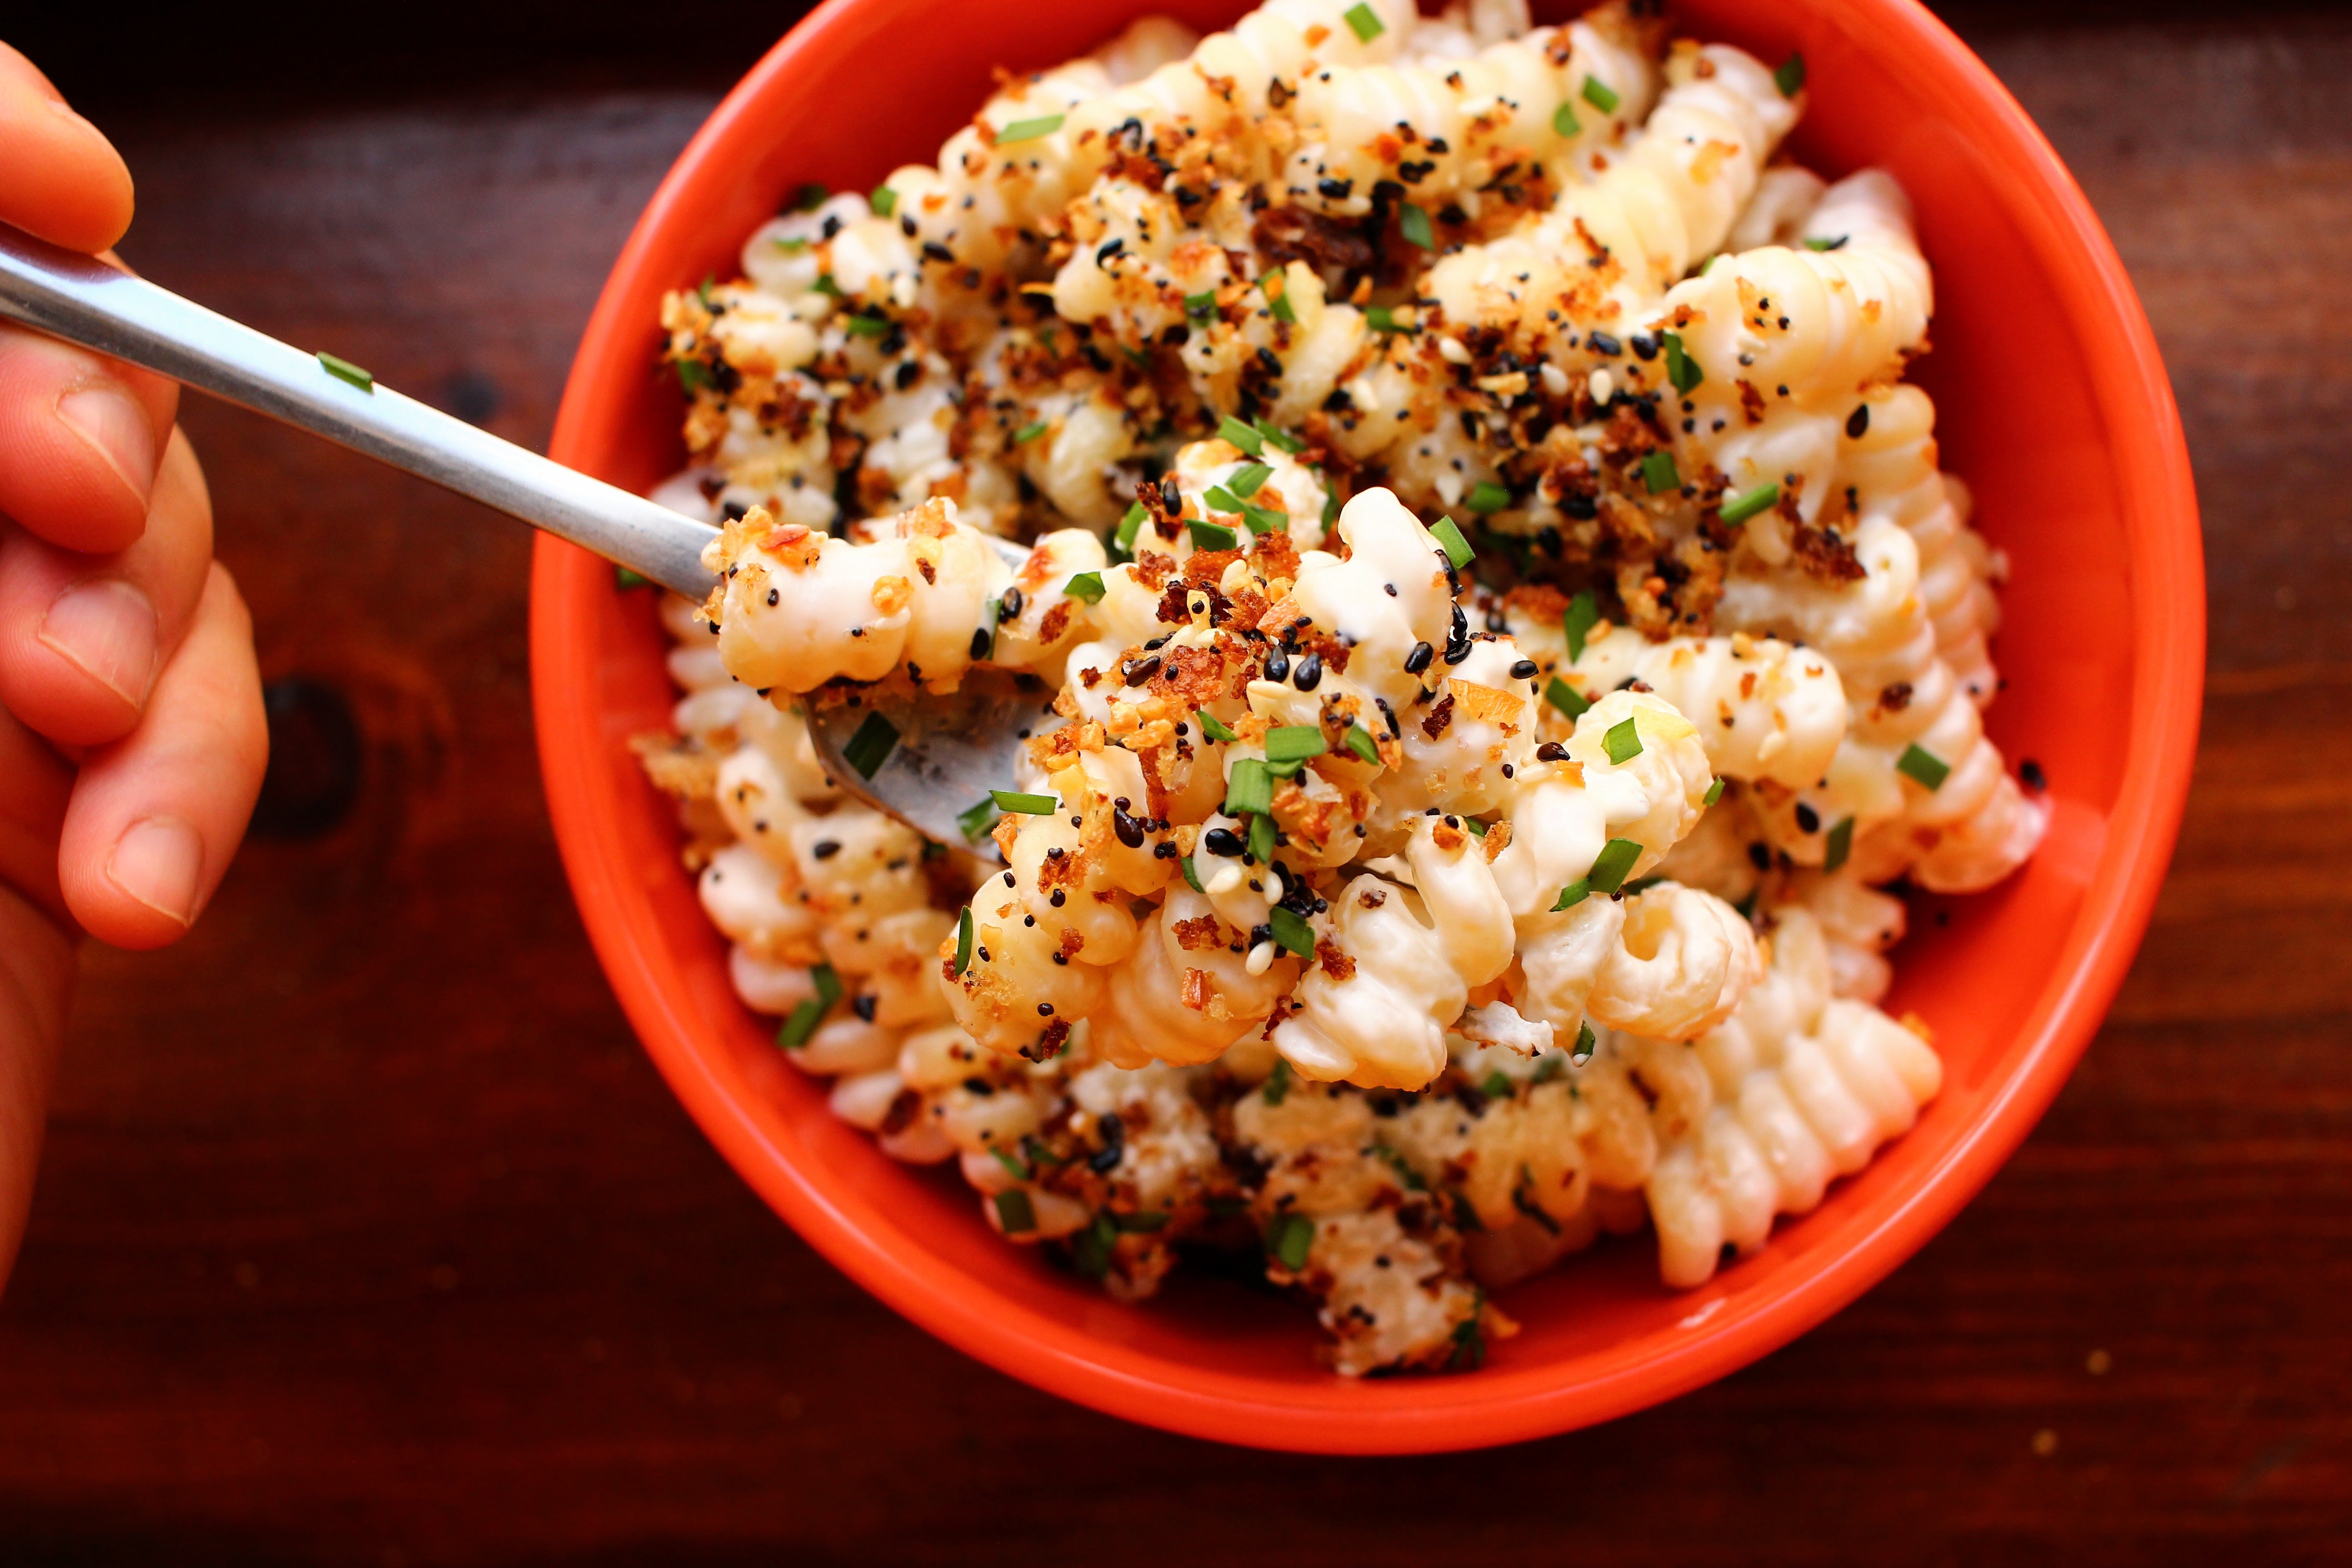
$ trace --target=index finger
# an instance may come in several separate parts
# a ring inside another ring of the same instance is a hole
[[[114,245],[129,226],[133,205],[131,178],[120,154],[96,128],[70,109],[44,75],[21,53],[0,42],[0,146],[8,149],[5,164],[0,164],[0,218],[61,247],[92,255]]]

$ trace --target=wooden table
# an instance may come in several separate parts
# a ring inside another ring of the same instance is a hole
[[[2255,10],[2219,22],[2015,5],[1956,18],[2058,142],[2113,230],[2164,340],[2198,465],[2212,581],[2211,700],[2185,837],[2145,950],[2097,1046],[2022,1152],[1946,1234],[1852,1310],[1765,1363],[1674,1405],[1592,1431],[1486,1455],[1370,1463],[1273,1457],[1166,1436],[1071,1407],[963,1359],[886,1311],[808,1250],[722,1165],[643,1059],[584,943],[551,841],[530,746],[521,531],[488,514],[215,404],[186,409],[221,506],[221,549],[253,600],[267,672],[341,691],[358,718],[356,799],[326,832],[287,837],[336,794],[333,726],[295,722],[268,820],[192,942],[153,958],[90,952],[29,1240],[0,1314],[0,1558],[11,1563],[1037,1561],[1772,1563],[2352,1561],[2352,316],[2335,301],[2352,271],[2352,20]],[[15,34],[117,135],[142,183],[141,217],[125,253],[162,280],[299,343],[328,346],[511,437],[542,443],[575,336],[619,239],[671,156],[782,15],[646,21],[642,8],[423,0],[356,27],[284,5],[223,24],[197,6],[97,32],[81,7]]]

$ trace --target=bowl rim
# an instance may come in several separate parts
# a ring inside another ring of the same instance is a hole
[[[2110,446],[2133,584],[2131,739],[2096,865],[2067,940],[2083,942],[2079,958],[2042,987],[2018,1032],[2028,1046],[1975,1119],[1857,1242],[1716,1331],[1688,1333],[1640,1362],[1551,1386],[1496,1388],[1476,1376],[1447,1381],[1444,1400],[1348,1413],[1253,1394],[1244,1376],[1181,1384],[1139,1370],[1145,1356],[1025,1310],[975,1314],[912,1262],[858,1228],[807,1175],[786,1160],[703,1061],[689,1020],[662,987],[638,923],[611,892],[633,880],[597,826],[613,803],[600,798],[598,771],[575,763],[607,743],[595,723],[588,647],[588,593],[606,569],[595,557],[542,534],[532,561],[530,642],[534,712],[551,820],[580,913],[609,982],[664,1079],[719,1151],[800,1236],[859,1284],[923,1329],[990,1365],[1087,1406],[1178,1433],[1267,1448],[1346,1454],[1432,1452],[1522,1440],[1613,1418],[1688,1391],[1765,1355],[1839,1310],[1916,1251],[1982,1187],[2039,1121],[2096,1031],[2150,920],[2182,817],[2201,714],[2205,622],[2201,542],[2186,441],[2153,333],[2113,244],[2053,148],[1990,70],[1916,0],[1843,0],[1848,26],[1882,35],[1911,67],[1911,89],[1995,141],[2012,184],[2004,208],[2063,309],[2102,352],[2095,412]],[[655,238],[680,218],[696,176],[769,95],[840,33],[868,34],[871,0],[825,0],[772,48],[711,113],[666,175],[617,257],[572,363],[550,449],[559,462],[590,458],[588,426],[602,372],[648,334],[627,303],[649,269]]]

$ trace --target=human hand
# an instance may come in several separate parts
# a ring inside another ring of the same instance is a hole
[[[173,426],[177,387],[168,381],[29,332],[0,325],[0,1281],[21,1240],[80,932],[133,950],[163,946],[184,933],[219,881],[242,835],[259,788],[268,743],[247,613],[226,571],[213,561],[210,499],[192,449]],[[72,250],[102,253],[128,228],[133,204],[129,173],[118,154],[24,57],[0,43],[0,219]]]

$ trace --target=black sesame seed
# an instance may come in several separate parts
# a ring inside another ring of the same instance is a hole
[[[1859,439],[1866,433],[1869,426],[1870,410],[1867,403],[1857,405],[1846,422],[1845,430],[1849,438]]]
[[[829,860],[841,850],[842,845],[837,841],[827,839],[819,841],[813,846],[812,852],[815,858],[820,861]]]
[[[1566,760],[1568,756],[1567,749],[1563,743],[1557,742],[1546,742],[1538,747],[1537,761],[1547,763],[1554,763]]]
[[[1434,654],[1433,647],[1426,641],[1420,641],[1415,644],[1403,661],[1403,668],[1409,674],[1419,675],[1429,668]]]
[[[1811,805],[1801,801],[1795,805],[1794,812],[1795,820],[1801,831],[1809,835],[1818,831],[1821,825],[1819,814]]]
[[[1210,828],[1202,837],[1204,846],[1210,855],[1222,858],[1229,858],[1240,855],[1244,847],[1244,842],[1239,835],[1226,828]]]
[[[1514,679],[1528,679],[1537,674],[1538,667],[1533,660],[1522,659],[1514,663],[1510,668],[1509,674]]]
[[[1323,663],[1320,655],[1310,653],[1301,660],[1292,679],[1294,687],[1304,693],[1314,690],[1319,683],[1323,673]]]
[[[1290,662],[1286,655],[1278,649],[1268,654],[1264,666],[1265,678],[1270,681],[1280,682],[1287,679],[1290,672]]]

